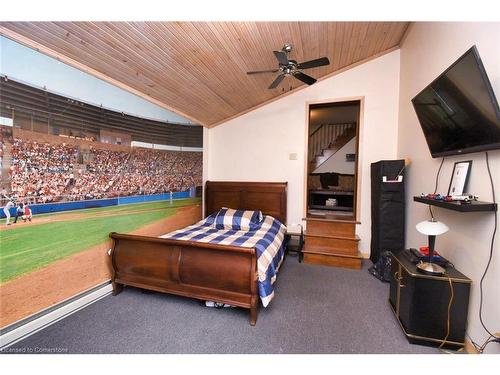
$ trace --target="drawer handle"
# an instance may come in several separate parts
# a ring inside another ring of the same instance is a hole
[[[399,275],[399,273],[397,270],[394,274],[394,278],[398,283],[400,288],[403,288],[407,286],[401,283],[401,282],[403,279],[403,277]]]

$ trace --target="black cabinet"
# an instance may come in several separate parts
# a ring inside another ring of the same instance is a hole
[[[434,346],[440,346],[447,334],[447,327],[449,318],[449,333],[444,347],[464,347],[470,287],[471,280],[452,267],[447,267],[445,276],[433,276],[420,273],[415,266],[401,252],[397,255],[393,255],[391,262],[391,276],[389,301],[394,313],[400,324],[402,329],[408,340],[412,343]],[[451,299],[451,305],[449,317],[448,307]]]

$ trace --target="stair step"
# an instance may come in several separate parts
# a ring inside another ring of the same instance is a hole
[[[331,266],[347,268],[354,269],[361,269],[362,261],[362,257],[359,253],[355,255],[342,255],[338,254],[336,255],[327,253],[315,252],[309,252],[303,251],[303,259],[304,263]]]
[[[307,235],[334,236],[353,237],[355,236],[356,222],[349,220],[343,220],[307,219]]]
[[[312,251],[305,248],[302,251],[302,253],[306,254],[330,256],[335,256],[341,258],[346,258],[363,259],[363,256],[358,252],[354,254],[333,254],[328,252],[322,251]]]
[[[322,252],[330,254],[334,254],[353,255],[357,254],[358,250],[358,240],[349,240],[333,238],[324,237],[306,236],[304,246],[305,250],[312,252]]]
[[[326,148],[328,149],[324,149],[322,155],[323,157],[327,157],[328,158],[337,152],[337,150],[333,148]]]
[[[348,234],[347,236],[341,235],[328,235],[316,234],[312,234],[305,230],[304,234],[306,237],[315,238],[322,238],[335,239],[342,240],[359,242],[361,238],[357,235],[349,236]]]
[[[328,160],[329,156],[317,156],[315,160],[315,164],[317,167],[323,163],[324,161]]]

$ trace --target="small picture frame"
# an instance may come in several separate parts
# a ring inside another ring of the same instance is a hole
[[[472,164],[472,160],[467,160],[469,161],[465,161],[455,162],[449,186],[448,195],[452,196],[463,195],[467,186],[468,181]]]

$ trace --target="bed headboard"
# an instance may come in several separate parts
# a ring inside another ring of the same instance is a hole
[[[287,193],[287,182],[231,182],[207,181],[205,187],[205,217],[215,212],[219,211],[222,207],[226,207],[235,209],[256,210],[261,210],[264,215],[269,215],[275,217],[286,225]]]

